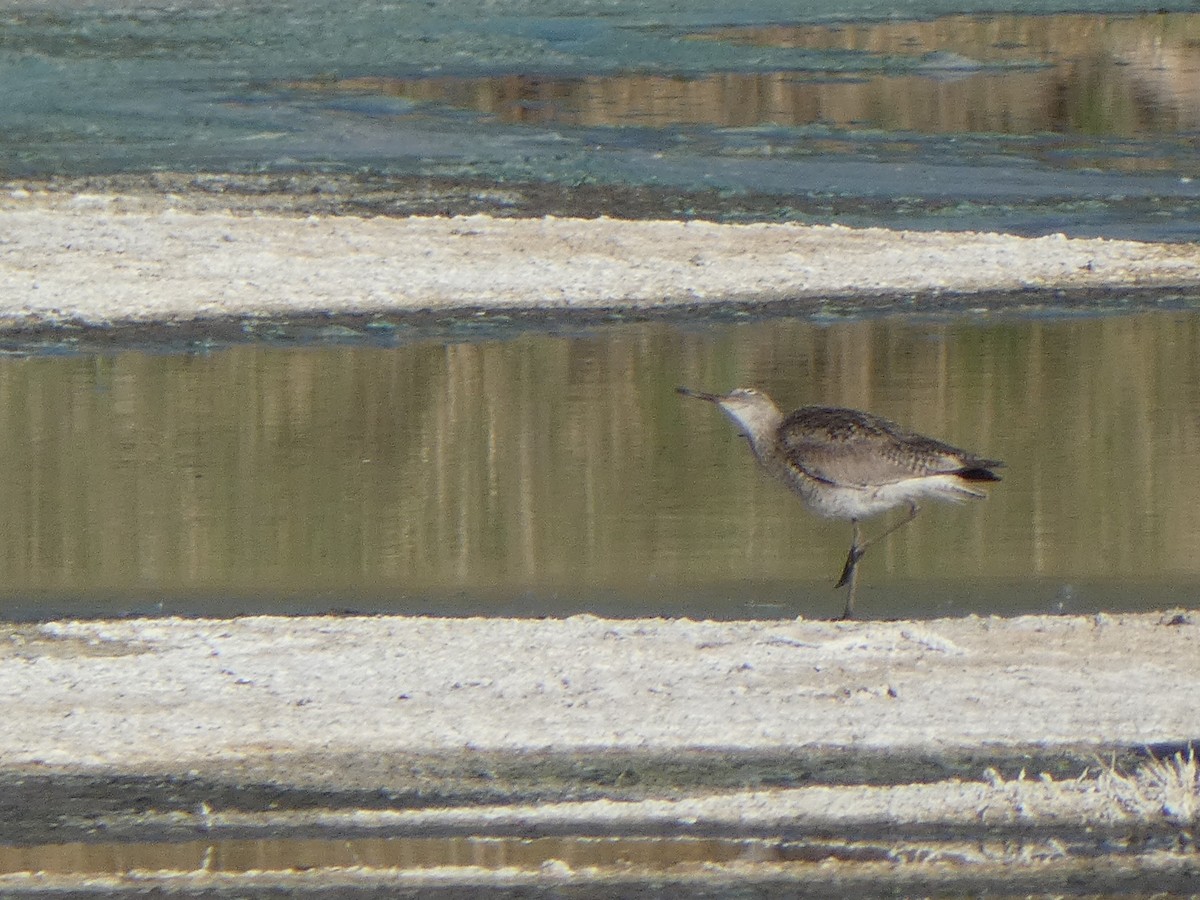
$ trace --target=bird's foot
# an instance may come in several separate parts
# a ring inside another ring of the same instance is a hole
[[[840,588],[850,583],[858,563],[865,551],[857,545],[852,545],[849,551],[844,567],[838,580],[835,585],[835,589]]]

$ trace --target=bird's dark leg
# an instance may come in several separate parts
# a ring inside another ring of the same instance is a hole
[[[914,519],[919,511],[917,503],[909,501],[909,514],[889,527],[885,531],[866,541],[862,541],[860,524],[857,519],[852,519],[854,532],[851,546],[843,570],[834,588],[839,588],[848,584],[849,588],[846,605],[841,619],[854,619],[854,605],[858,576],[858,564],[868,547],[891,534]]]
[[[857,519],[852,519],[853,531],[852,541],[844,567],[834,587],[839,588],[847,584],[850,580],[859,560],[865,551],[865,545],[860,544],[861,533],[860,524]]]
[[[854,617],[854,604],[857,586],[858,574],[858,563],[865,550],[865,545],[860,544],[861,533],[860,522],[856,519],[852,519],[853,529],[853,536],[852,541],[843,570],[835,586],[835,590],[849,583],[849,588],[846,605],[841,619],[850,619]]]

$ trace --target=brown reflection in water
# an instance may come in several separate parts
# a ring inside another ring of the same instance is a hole
[[[687,864],[719,864],[742,860],[763,860],[779,856],[766,841],[751,840],[672,838],[555,838],[451,837],[443,838],[404,838],[221,840],[172,843],[72,843],[23,847],[0,847],[0,874],[35,872],[51,875],[76,874],[121,874],[127,872],[207,872],[292,871],[322,868],[417,869],[440,867],[511,868],[535,870],[552,859],[573,868],[618,867],[622,869],[659,870]]]
[[[0,581],[6,591],[231,592],[285,598],[288,592],[339,591],[347,604],[360,594],[431,590],[504,591],[608,587],[663,595],[746,579],[820,585],[822,604],[844,556],[849,526],[808,516],[793,497],[756,471],[742,441],[714,410],[675,396],[677,383],[710,390],[757,384],[789,406],[812,402],[869,408],[918,430],[1008,461],[1005,478],[986,503],[936,507],[874,551],[868,580],[883,589],[890,579],[1044,578],[1151,582],[1200,577],[1200,355],[1200,316],[1191,313],[1061,321],[931,326],[886,320],[824,326],[787,319],[688,331],[660,324],[620,327],[583,338],[531,335],[504,341],[294,350],[248,346],[209,355],[0,358],[0,530]]]
[[[706,125],[720,127],[825,125],[932,133],[984,132],[1026,134],[1063,131],[1123,137],[1200,129],[1200,14],[1174,13],[1123,17],[1090,15],[950,17],[929,21],[835,26],[787,26],[723,29],[691,36],[695,40],[711,40],[800,50],[821,55],[797,57],[794,69],[765,73],[717,73],[691,78],[644,74],[563,78],[517,75],[495,77],[411,79],[353,78],[292,86],[314,90],[381,93],[481,112],[508,123],[655,127]]]

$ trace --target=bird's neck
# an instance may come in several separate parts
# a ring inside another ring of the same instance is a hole
[[[732,419],[742,433],[746,436],[757,454],[759,447],[774,443],[777,439],[778,430],[784,418],[779,410],[772,405],[763,404],[757,407],[732,410],[723,407],[723,411]]]
[[[755,456],[760,463],[769,470],[775,470],[779,466],[780,454],[778,431],[783,420],[782,415],[777,408],[764,406],[758,408],[728,413],[748,441]]]
[[[775,436],[777,429],[773,429],[767,433],[755,433],[747,430],[744,433],[759,464],[772,474],[781,475],[786,475],[786,465],[778,441]]]

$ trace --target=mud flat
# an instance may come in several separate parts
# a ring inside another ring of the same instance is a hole
[[[811,890],[868,895],[889,884],[910,891],[957,890],[1190,892],[1200,872],[1194,834],[1200,815],[1200,779],[1185,746],[1199,737],[1200,614],[1181,610],[1157,614],[1081,617],[962,618],[914,622],[741,621],[343,617],[65,621],[3,626],[0,636],[0,784],[0,891],[10,893],[160,891],[288,895],[335,887],[365,896],[410,892],[618,895],[636,885],[682,896],[801,883]]]
[[[945,295],[966,298],[986,292],[1035,293],[1037,303],[1059,291],[1194,290],[1200,283],[1200,248],[1194,245],[971,233],[912,232],[774,223],[722,224],[705,221],[649,221],[541,216],[502,218],[492,215],[373,217],[308,213],[294,205],[281,212],[267,200],[214,210],[211,196],[61,192],[10,186],[0,199],[0,323],[9,329],[61,325],[212,321],[233,317],[330,316],[459,309],[638,310],[735,304],[803,303],[808,311],[839,310],[848,303],[863,310],[902,298],[914,306]]]

